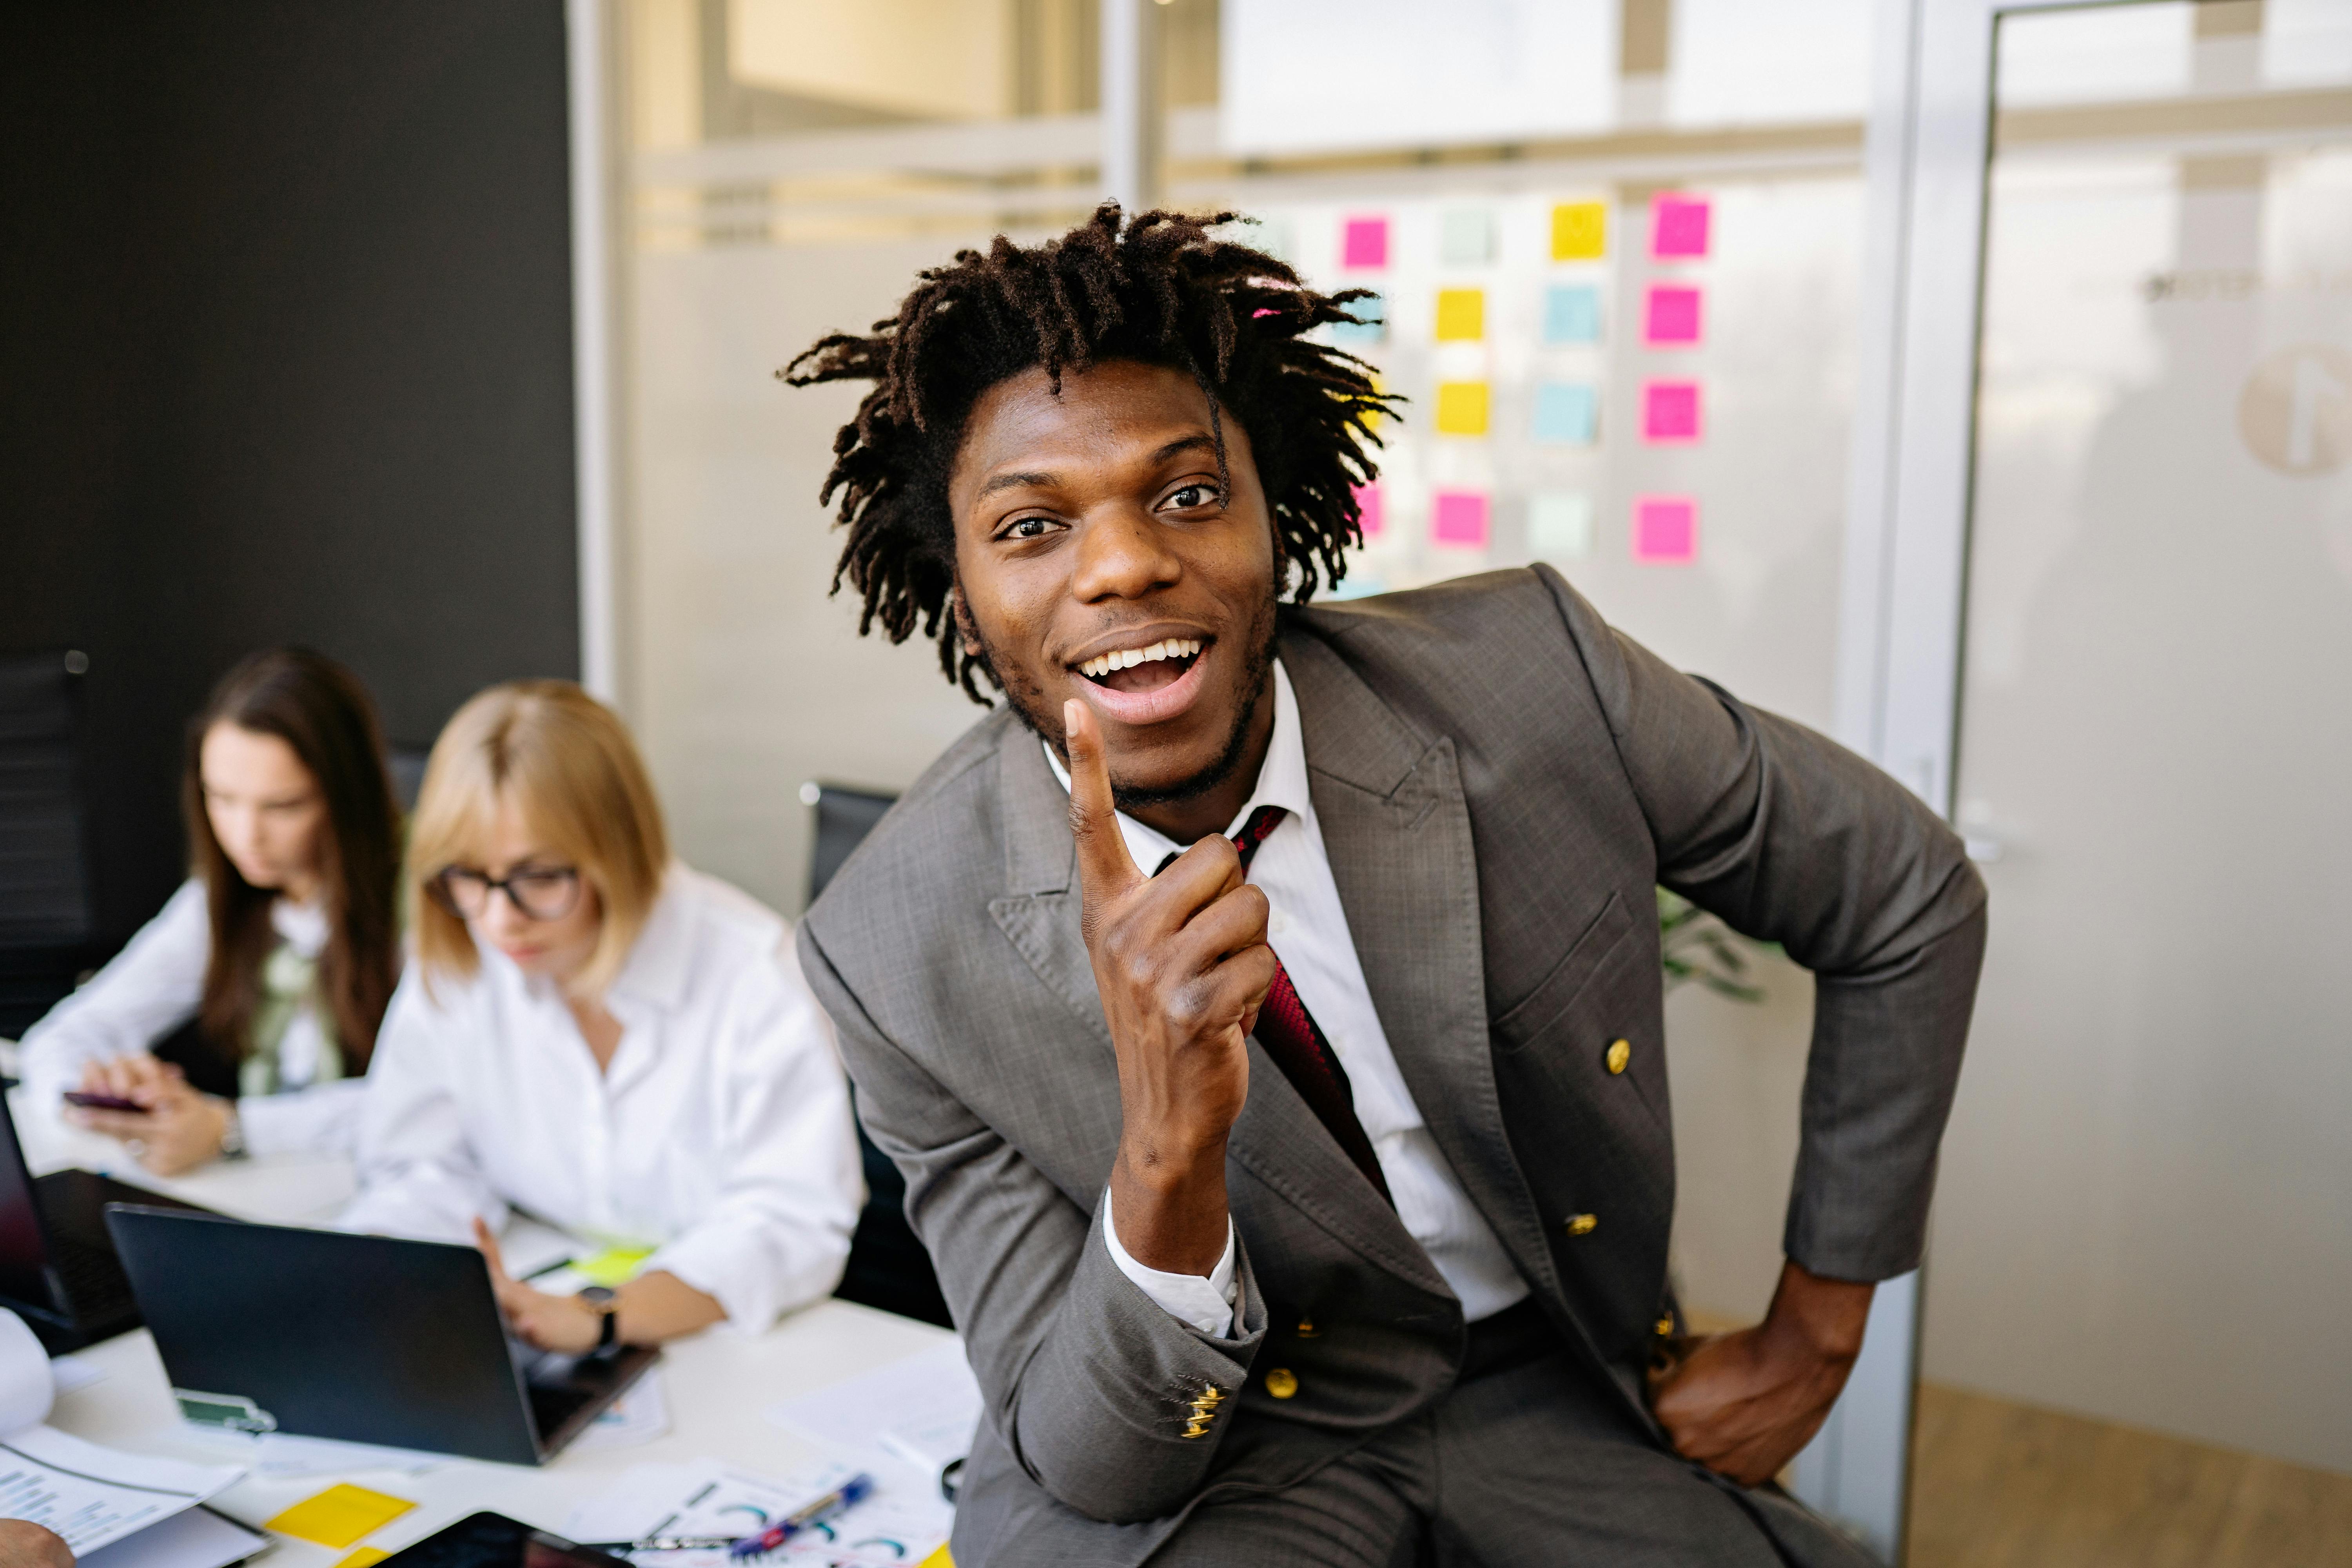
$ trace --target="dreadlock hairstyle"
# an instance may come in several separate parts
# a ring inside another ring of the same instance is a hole
[[[1228,412],[1247,433],[1268,500],[1286,584],[1295,580],[1297,602],[1344,575],[1343,549],[1362,540],[1354,487],[1375,479],[1373,421],[1397,399],[1376,391],[1365,362],[1307,336],[1318,326],[1358,321],[1344,307],[1371,291],[1313,292],[1284,261],[1212,234],[1238,216],[1228,212],[1203,218],[1155,210],[1125,220],[1117,202],[1104,202],[1087,223],[1037,247],[1020,247],[1000,234],[987,253],[961,250],[951,264],[924,270],[895,315],[876,323],[870,335],[828,334],[776,374],[793,386],[862,378],[876,383],[837,436],[820,504],[842,496],[837,520],[847,532],[831,590],[846,579],[863,596],[861,636],[878,621],[894,644],[920,630],[938,643],[943,672],[977,702],[989,702],[974,676],[1000,684],[983,655],[967,651],[950,608],[957,580],[947,479],[968,414],[987,388],[1041,366],[1058,395],[1063,373],[1120,359],[1161,365],[1189,374],[1208,397],[1221,478],[1228,475],[1223,419]]]

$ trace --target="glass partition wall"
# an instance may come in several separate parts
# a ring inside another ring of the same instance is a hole
[[[1320,287],[1372,289],[1378,322],[1345,339],[1403,397],[1344,594],[1366,593],[1549,559],[1612,620],[1674,662],[1812,726],[1836,726],[1842,563],[1864,239],[1864,123],[1873,10],[1866,1],[1614,0],[1481,7],[1494,26],[1414,34],[1446,8],[1176,0],[1140,8],[1154,32],[1168,205],[1251,215],[1256,237]],[[918,269],[1002,232],[1032,240],[1081,220],[1100,196],[1099,0],[873,0],[852,7],[767,0],[628,0],[623,13],[628,165],[621,689],[671,809],[680,853],[789,912],[801,907],[808,855],[803,780],[898,790],[979,713],[940,679],[930,649],[856,637],[855,606],[826,595],[838,542],[815,495],[856,389],[786,390],[772,373],[825,331],[863,327],[889,311]],[[1759,1318],[1776,1276],[1811,1007],[1810,980],[1775,954],[1735,941],[1668,1001],[1681,1184],[1673,1267],[1694,1322],[1722,1327]],[[1447,84],[1528,74],[1530,58],[1576,93],[1533,92],[1520,123]],[[1874,1462],[1898,1479],[1909,1362],[1906,1315],[1889,1331],[1895,1402]],[[1844,1511],[1891,1551],[1895,1504],[1852,1496]],[[1330,101],[1305,115],[1286,93],[1319,74]],[[1811,1495],[1837,1506],[1816,1454]]]
[[[1991,888],[1995,913],[1984,991],[1943,1170],[1925,1318],[1923,1477],[2002,1459],[2003,1447],[2051,1445],[2047,1486],[2090,1507],[2210,1544],[2208,1562],[2315,1562],[2352,1548],[2352,1480],[2328,1486],[2318,1471],[2352,1472],[2352,1356],[2336,1342],[2352,1289],[2352,1061],[2346,952],[2352,948],[2352,836],[2342,804],[2352,745],[2352,5],[2171,2],[2008,14],[1996,36],[1955,787],[1958,816]],[[1990,1561],[1994,1524],[1922,1510],[1937,1561]]]

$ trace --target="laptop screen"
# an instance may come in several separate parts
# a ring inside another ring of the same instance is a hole
[[[34,1305],[54,1309],[56,1304],[46,1274],[47,1254],[32,1182],[13,1122],[13,1115],[0,1100],[0,1295]]]

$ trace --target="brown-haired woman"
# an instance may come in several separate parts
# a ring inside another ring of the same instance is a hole
[[[190,726],[182,797],[194,874],[116,959],[26,1034],[24,1068],[36,1104],[54,1104],[68,1089],[131,1101],[139,1111],[66,1106],[68,1120],[124,1141],[147,1169],[169,1175],[218,1155],[349,1146],[358,1110],[357,1089],[399,971],[399,822],[373,704],[355,676],[337,663],[306,648],[274,648],[247,657],[224,677]],[[152,1049],[189,1020],[236,1097],[204,1093]]]

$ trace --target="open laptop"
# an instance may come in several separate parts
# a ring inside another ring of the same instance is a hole
[[[484,1258],[472,1247],[246,1223],[161,1208],[112,1205],[106,1218],[181,1410],[188,1418],[249,1431],[279,1431],[523,1464],[541,1464],[559,1452],[657,1359],[658,1351],[637,1346],[579,1357],[540,1352],[508,1337]]]
[[[19,1313],[53,1354],[70,1350],[137,1328],[141,1321],[136,1302],[108,1234],[103,1213],[108,1203],[122,1202],[205,1213],[194,1205],[88,1171],[70,1169],[32,1177],[12,1117],[0,1100],[0,1300]]]

